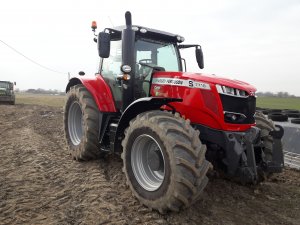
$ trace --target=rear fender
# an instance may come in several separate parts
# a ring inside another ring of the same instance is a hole
[[[74,86],[80,84],[84,85],[93,97],[97,105],[99,110],[102,112],[117,112],[114,101],[111,91],[109,87],[102,77],[103,76],[97,75],[93,78],[84,78],[86,79],[78,78],[71,78],[66,88],[66,92],[68,92],[72,86]]]
[[[123,138],[124,133],[125,129],[129,126],[129,122],[139,114],[148,111],[160,109],[163,105],[166,105],[171,102],[182,102],[182,99],[174,98],[149,97],[144,97],[146,98],[141,98],[137,100],[132,103],[126,108],[119,121],[118,126],[116,132],[114,144],[114,152],[120,152],[122,148],[121,147],[121,141]],[[175,110],[173,107],[173,111]]]

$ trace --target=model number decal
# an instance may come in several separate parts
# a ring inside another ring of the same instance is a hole
[[[164,84],[178,86],[183,86],[193,88],[198,88],[203,89],[210,90],[210,85],[206,83],[194,81],[192,80],[188,80],[172,78],[153,78],[152,83],[153,84],[158,84],[162,85]]]

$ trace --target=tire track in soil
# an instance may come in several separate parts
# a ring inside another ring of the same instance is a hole
[[[19,111],[15,113],[15,108],[10,107],[5,115],[1,120],[1,130],[7,129],[0,134],[1,142],[0,150],[2,154],[1,159],[1,185],[0,223],[7,224],[105,224],[109,223],[118,224],[130,223],[136,220],[133,215],[125,213],[127,207],[135,207],[137,211],[141,211],[138,202],[131,196],[131,192],[125,187],[125,181],[121,172],[122,162],[118,157],[110,157],[105,159],[81,163],[71,160],[66,148],[63,138],[62,119],[62,110],[44,107],[42,111],[36,106],[21,106]],[[3,123],[8,119],[15,119],[10,123]]]
[[[179,213],[171,213],[162,215],[139,204],[125,184],[125,177],[122,172],[122,160],[117,156],[110,156],[104,159],[80,163],[72,160],[68,153],[64,142],[63,131],[62,109],[44,106],[21,105],[11,106],[0,105],[0,134],[0,224],[201,224],[300,224],[299,208],[300,202],[300,173],[289,169],[277,176],[270,182],[266,182],[256,187],[246,187],[221,179],[212,177],[201,201],[197,202],[194,206]]]

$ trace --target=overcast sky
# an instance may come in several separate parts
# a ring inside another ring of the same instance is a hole
[[[211,73],[221,76],[246,81],[257,87],[258,91],[270,91],[275,92],[284,91],[300,96],[300,0],[196,0],[172,1],[154,0],[150,1],[94,0],[74,1],[56,0],[47,1],[35,0],[1,0],[0,15],[0,39],[13,47],[28,57],[45,66],[62,73],[51,72],[36,65],[22,57],[0,42],[0,80],[9,80],[17,82],[17,88],[23,89],[34,88],[55,89],[64,90],[67,83],[67,72],[74,76],[80,71],[85,71],[88,76],[93,76],[97,70],[99,60],[91,29],[91,21],[95,19],[98,23],[98,32],[106,27],[110,27],[124,24],[124,12],[130,10],[133,17],[133,23],[174,33],[179,34],[185,37],[185,43],[200,44],[204,50],[205,68],[201,71],[196,65],[193,50],[185,52],[189,72],[196,72]]]

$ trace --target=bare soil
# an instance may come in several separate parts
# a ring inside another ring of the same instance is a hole
[[[300,224],[300,172],[286,168],[283,173],[275,176],[270,180],[255,186],[244,186],[215,176],[211,177],[202,199],[189,208],[178,213],[170,213],[162,215],[143,206],[132,196],[131,191],[127,188],[124,175],[122,171],[122,162],[119,156],[113,156],[89,162],[79,162],[72,160],[68,152],[64,141],[63,126],[63,109],[55,107],[19,104],[14,106],[0,105],[0,224],[296,224]]]

